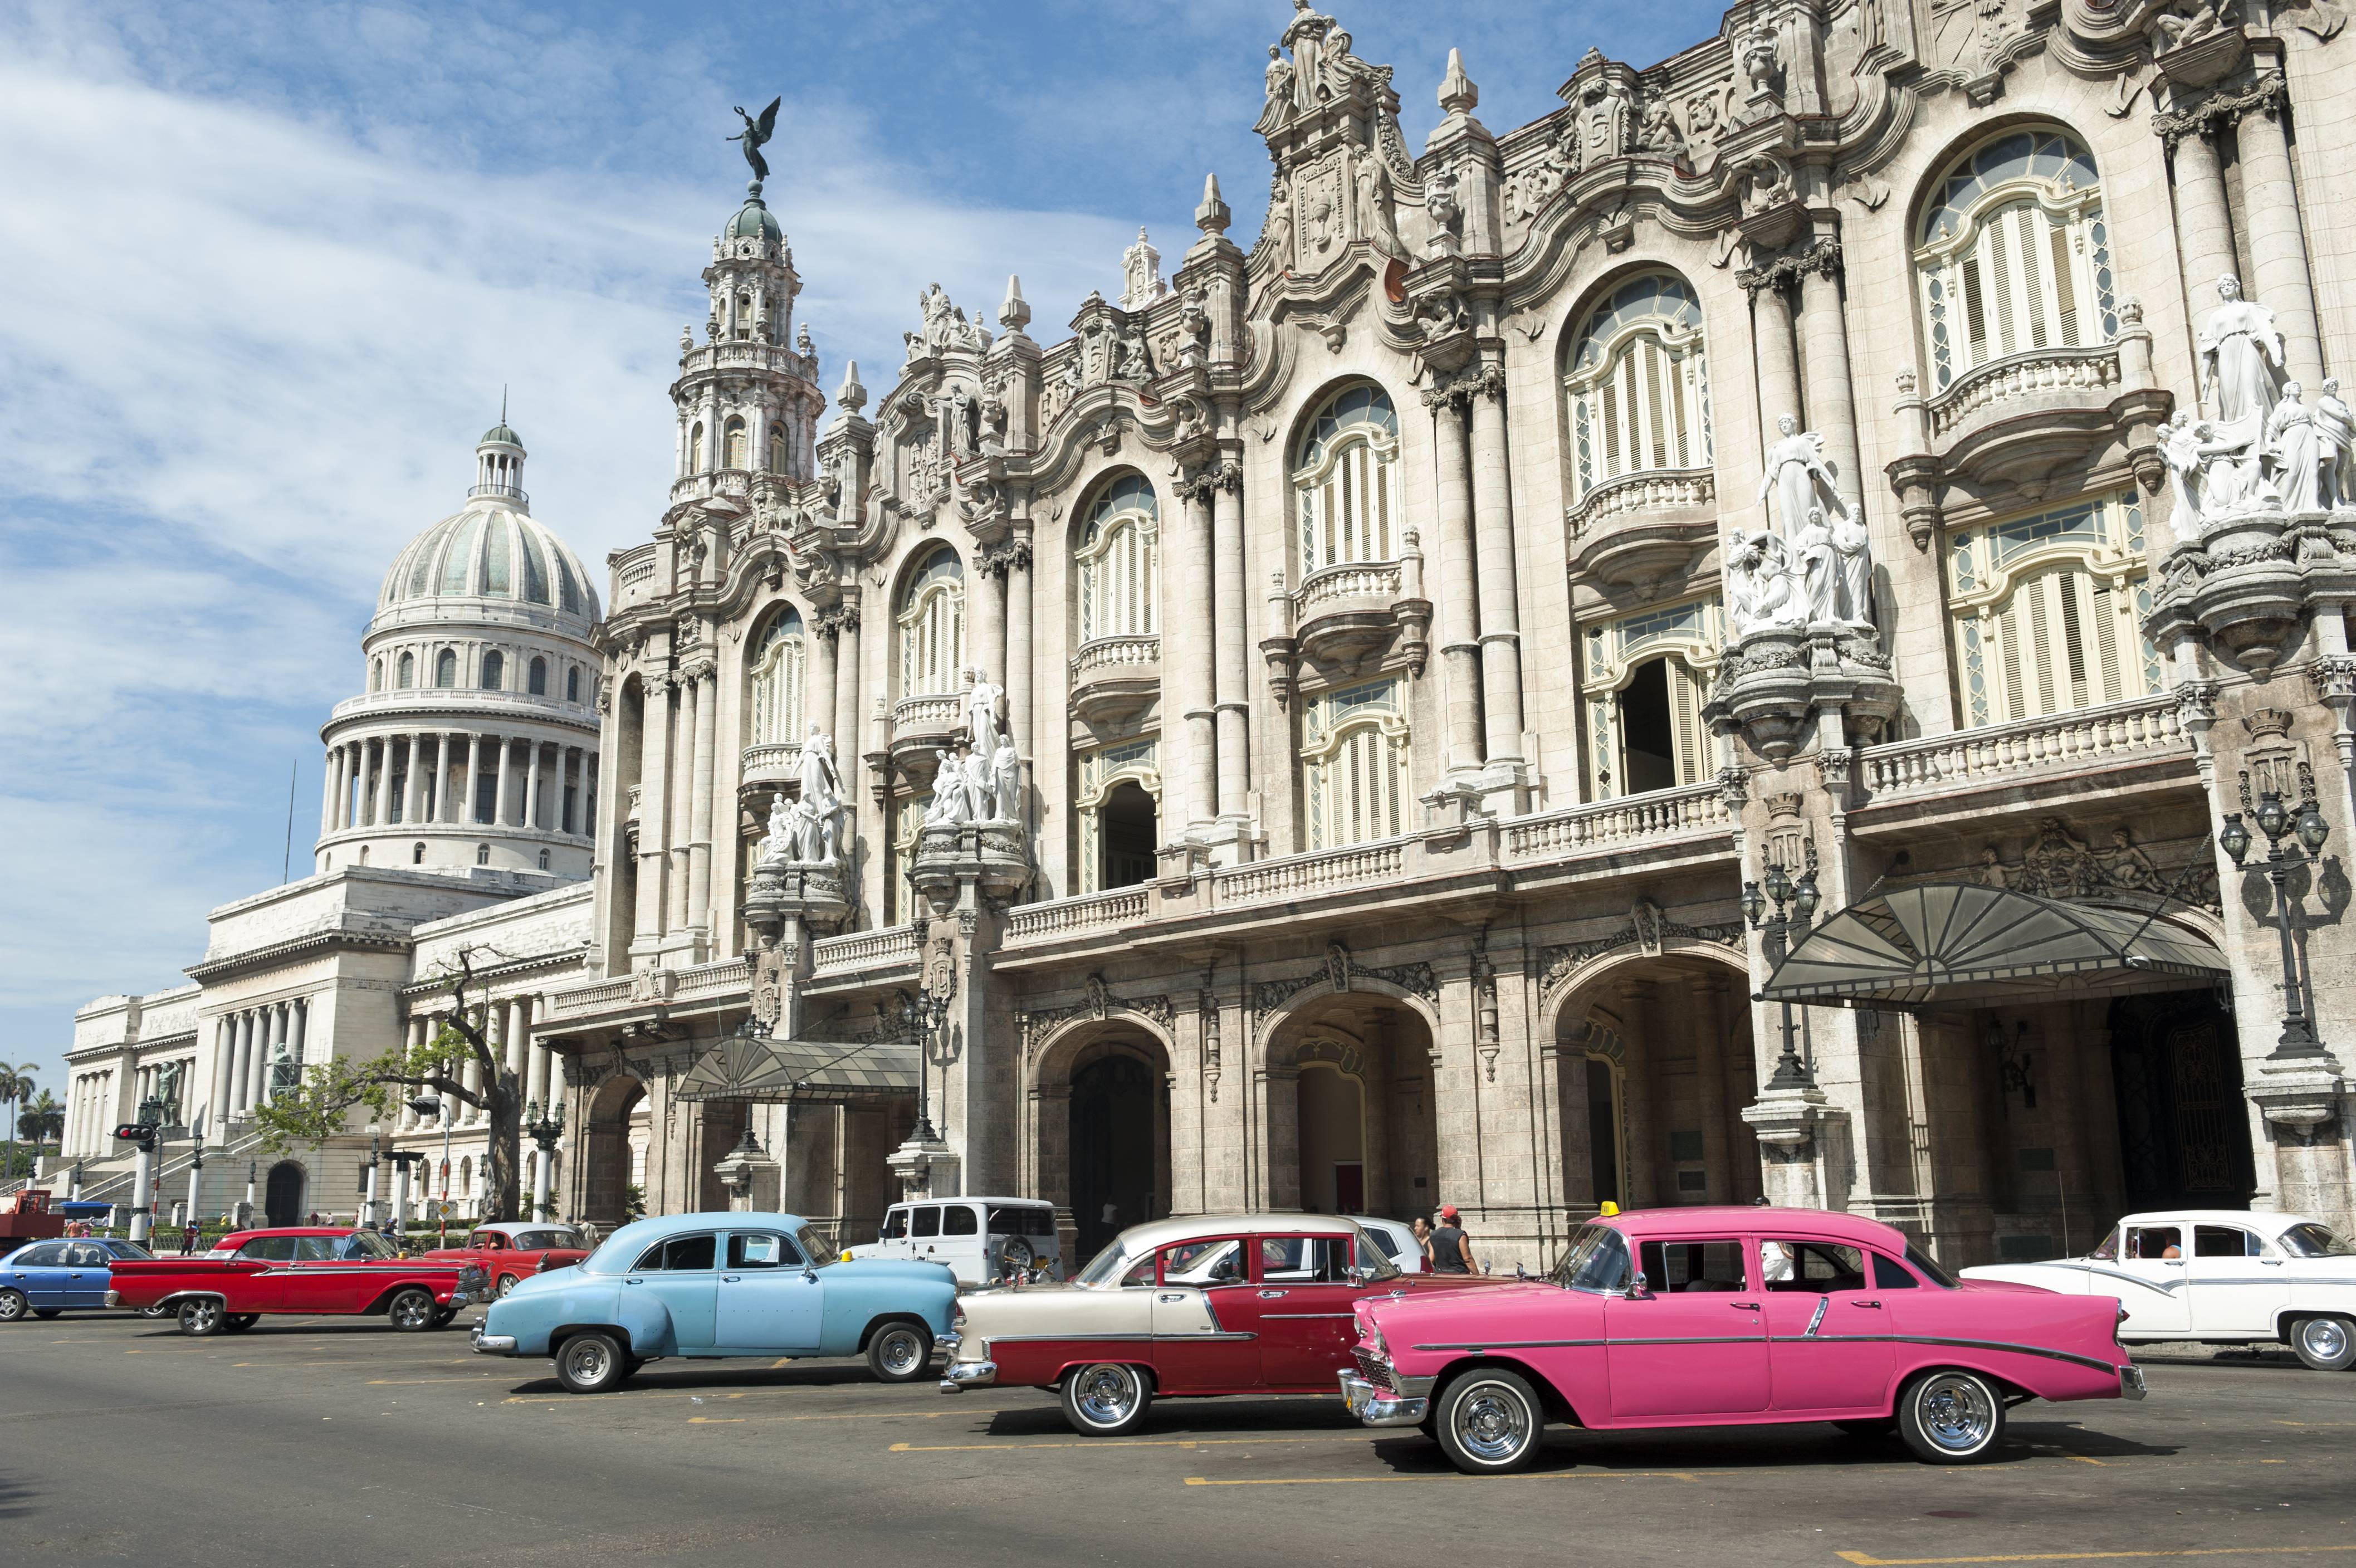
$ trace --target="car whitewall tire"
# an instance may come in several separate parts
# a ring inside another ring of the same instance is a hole
[[[1908,1385],[1900,1401],[1898,1423],[1901,1435],[1920,1460],[1938,1464],[1970,1464],[1991,1455],[2000,1444],[2006,1423],[2006,1405],[2001,1392],[1990,1380],[1976,1372],[1948,1368],[1923,1373]]]
[[[511,1274],[502,1274],[498,1281],[496,1295],[502,1300],[512,1292],[519,1282],[518,1277]]]
[[[1063,1380],[1062,1401],[1068,1423],[1083,1435],[1113,1436],[1131,1431],[1142,1423],[1151,1402],[1151,1387],[1141,1369],[1127,1364],[1107,1363],[1077,1368]]]
[[[2319,1370],[2343,1370],[2356,1365],[2356,1325],[2345,1316],[2319,1316],[2301,1318],[2292,1327],[2290,1337],[2292,1347],[2307,1368]]]
[[[1541,1449],[1546,1418],[1541,1402],[1526,1379],[1503,1369],[1481,1368],[1462,1374],[1443,1391],[1437,1405],[1437,1434],[1445,1453],[1461,1472],[1476,1476],[1515,1473],[1531,1463]]]

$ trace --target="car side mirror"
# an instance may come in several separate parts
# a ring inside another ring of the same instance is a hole
[[[1645,1274],[1640,1270],[1634,1273],[1627,1293],[1628,1299],[1634,1300],[1651,1299],[1652,1295]]]
[[[1344,1273],[1351,1283],[1362,1285],[1371,1282],[1375,1276],[1375,1271],[1370,1267],[1352,1266],[1345,1269]]]
[[[806,1283],[815,1283],[817,1279],[815,1270],[806,1262],[801,1273]]]

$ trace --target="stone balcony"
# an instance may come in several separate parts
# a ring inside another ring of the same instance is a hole
[[[1158,698],[1161,682],[1161,638],[1150,635],[1099,638],[1084,643],[1070,661],[1070,700],[1075,715],[1091,725],[1119,723],[1144,713]]]
[[[763,743],[744,748],[741,757],[740,793],[765,797],[798,779],[801,751],[799,743]]]
[[[1576,576],[1612,588],[1647,594],[1661,581],[1686,573],[1697,556],[1713,543],[1718,529],[1714,471],[1705,468],[1633,473],[1593,489],[1566,511],[1566,527],[1571,541],[1570,568]]]
[[[2184,727],[2178,693],[2169,693],[2034,718],[1861,748],[1856,774],[1863,803],[1850,817],[1860,835],[1906,829],[1949,818],[1968,822],[1988,813],[1994,794],[2008,807],[2089,796],[2199,787],[2192,736]]]
[[[905,777],[929,780],[936,767],[936,750],[950,746],[964,732],[963,694],[955,693],[903,697],[890,710],[890,760]]]

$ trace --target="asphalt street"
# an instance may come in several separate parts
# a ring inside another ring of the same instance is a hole
[[[851,1361],[657,1363],[616,1393],[567,1396],[541,1362],[482,1359],[466,1348],[473,1311],[444,1333],[403,1336],[375,1320],[267,1319],[248,1334],[198,1341],[133,1316],[80,1315],[0,1329],[0,1563],[122,1560],[159,1564],[675,1562],[1355,1563],[1477,1555],[1482,1561],[1904,1565],[2090,1561],[2216,1563],[2356,1561],[2356,1375],[2309,1373],[2283,1353],[2212,1355],[2190,1347],[2147,1356],[2148,1401],[2019,1408],[2001,1461],[1961,1469],[1922,1466],[1890,1441],[1851,1439],[1825,1425],[1604,1436],[1558,1428],[1538,1468],[1509,1480],[1458,1477],[1420,1434],[1365,1431],[1331,1398],[1166,1402],[1136,1437],[1078,1439],[1044,1392],[879,1386]]]

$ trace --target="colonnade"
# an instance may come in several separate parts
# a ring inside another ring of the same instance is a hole
[[[165,1067],[177,1065],[180,1068],[179,1098],[176,1103],[166,1105],[166,1122],[187,1122],[204,1107],[188,1102],[193,1098],[195,1058],[191,1056],[168,1061],[161,1060],[141,1064],[134,1072],[133,1112],[158,1095]]]
[[[1505,381],[1502,362],[1476,362],[1427,389],[1422,398],[1434,421],[1436,455],[1436,522],[1440,572],[1438,636],[1445,694],[1444,763],[1450,776],[1477,774],[1494,767],[1517,769],[1522,766],[1524,714],[1513,516],[1505,409]]]
[[[116,1073],[111,1067],[77,1075],[70,1100],[69,1133],[63,1153],[70,1157],[101,1156],[114,1152],[109,1133],[121,1119],[113,1113]]]
[[[471,823],[507,827],[522,826],[586,837],[593,832],[598,775],[594,747],[534,739],[457,732],[427,731],[354,738],[328,748],[320,832],[327,834],[355,828],[408,823]],[[483,815],[481,779],[496,779],[489,816]],[[463,783],[452,788],[463,749]],[[564,793],[569,787],[577,792],[569,805]]]
[[[247,1118],[271,1096],[271,1066],[284,1058],[298,1071],[305,1062],[309,1000],[297,997],[220,1015],[215,1017],[214,1065],[209,1124],[216,1142],[227,1142],[227,1124],[231,1118]]]

